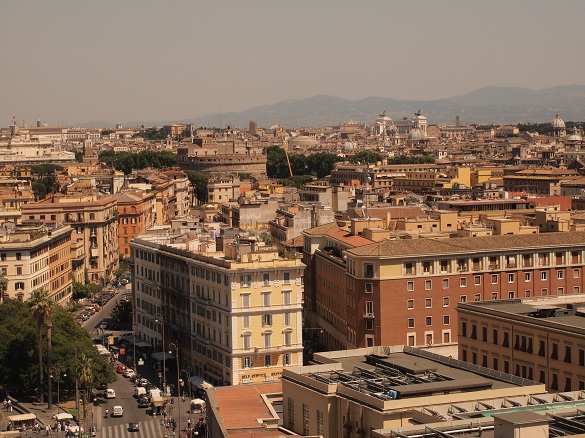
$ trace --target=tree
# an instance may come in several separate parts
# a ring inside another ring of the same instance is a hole
[[[364,150],[356,153],[352,157],[348,158],[351,163],[356,163],[361,162],[359,163],[367,164],[376,163],[382,161],[382,155],[377,152],[368,150]]]
[[[4,301],[4,295],[7,289],[8,285],[8,281],[5,276],[1,273],[0,274],[0,302]]]
[[[53,310],[54,301],[49,297],[49,293],[46,289],[43,288],[33,291],[31,298],[28,300],[32,314],[37,323],[38,333],[38,349],[39,371],[39,390],[41,404],[43,400],[43,353],[42,336],[43,326],[50,323]],[[49,343],[50,334],[49,325],[47,325],[48,332],[47,337]],[[50,367],[50,358],[48,358],[47,362]]]
[[[203,204],[207,202],[207,183],[211,176],[209,173],[200,171],[186,171],[189,180],[193,187],[195,196],[200,204]]]

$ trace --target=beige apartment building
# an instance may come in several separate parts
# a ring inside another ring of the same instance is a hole
[[[459,323],[459,358],[465,361],[541,382],[551,391],[566,391],[585,390],[585,295],[567,295],[560,297],[524,298],[522,299],[460,303],[457,308]],[[575,268],[568,273],[573,277],[583,275],[581,268]]]
[[[401,345],[365,348],[315,354],[314,365],[285,369],[282,380],[283,427],[301,436],[320,436],[330,438],[363,438],[371,436],[373,430],[394,428],[402,426],[440,421],[434,414],[436,405],[459,406],[477,405],[479,401],[486,400],[493,404],[499,399],[524,399],[545,393],[544,385],[502,373],[490,375],[488,369],[470,369],[467,363],[414,348]]]
[[[97,283],[110,278],[118,267],[119,259],[118,216],[116,198],[109,196],[76,194],[71,196],[57,195],[35,203],[28,204],[22,207],[23,221],[39,221],[51,226],[58,224],[70,224],[74,231],[72,240],[83,241],[86,255],[83,259],[83,267],[87,274],[89,281]]]
[[[42,288],[48,291],[51,298],[60,303],[65,303],[70,300],[72,291],[71,250],[72,228],[68,226],[63,226],[51,228],[38,224],[9,226],[2,230],[3,240],[0,244],[0,270],[2,274],[8,281],[7,287],[2,294],[2,301],[9,298],[25,301],[31,297],[33,291]]]
[[[237,238],[235,242],[226,244],[223,252],[206,250],[206,243],[193,236],[183,235],[171,237],[166,236],[147,235],[136,238],[131,242],[136,304],[136,339],[150,344],[158,351],[169,351],[169,342],[179,347],[180,366],[214,385],[237,385],[272,381],[280,378],[284,367],[302,364],[301,320],[303,288],[302,278],[304,266],[299,259],[287,259],[279,257],[277,248],[262,246],[253,241]]]

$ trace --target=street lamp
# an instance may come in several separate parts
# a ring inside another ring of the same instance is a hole
[[[188,393],[189,413],[189,424],[191,428],[193,425],[192,421],[192,417],[191,398],[192,394],[191,389],[191,376],[190,372],[185,370],[180,370],[180,374],[184,373],[187,375],[188,381]]]
[[[173,343],[169,343],[169,348],[174,347],[176,355],[177,382],[177,399],[178,421],[178,426],[180,432],[181,430],[181,419],[180,396],[180,377],[179,356],[179,352],[178,345]],[[168,352],[171,353],[171,351]]]
[[[50,377],[56,381],[57,385],[57,412],[59,412],[60,404],[60,389],[61,373],[66,370],[63,366],[59,365],[55,365],[50,368]],[[63,377],[65,377],[68,375],[64,372]]]
[[[163,395],[167,394],[166,393],[166,354],[164,338],[164,322],[162,321],[162,316],[160,314],[156,316],[161,318],[161,319],[155,319],[155,322],[159,323],[161,325],[162,329],[162,343],[163,361]]]

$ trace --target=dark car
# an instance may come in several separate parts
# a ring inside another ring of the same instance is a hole
[[[142,397],[138,399],[138,408],[145,408],[149,407],[150,404],[148,398],[144,397]]]
[[[133,431],[139,431],[139,426],[140,428],[139,422],[130,422],[128,426],[128,431],[132,432]]]

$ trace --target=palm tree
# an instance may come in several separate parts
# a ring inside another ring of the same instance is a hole
[[[43,348],[42,336],[43,330],[43,326],[47,325],[48,356],[50,354],[50,338],[52,309],[55,302],[49,297],[49,293],[45,288],[41,288],[34,291],[29,301],[33,317],[34,317],[37,322],[38,330],[38,347],[39,369],[39,401],[43,403],[43,356],[42,352]],[[49,408],[51,408],[51,396],[50,385],[49,387],[48,396],[49,400]],[[50,357],[48,357],[48,368],[50,365]],[[50,384],[50,372],[49,374],[49,386]]]
[[[0,302],[3,302],[4,300],[4,295],[8,287],[8,281],[5,276],[1,273],[0,274]]]

